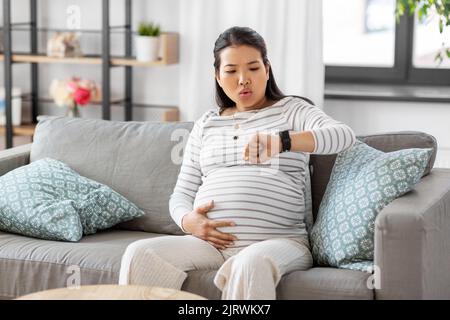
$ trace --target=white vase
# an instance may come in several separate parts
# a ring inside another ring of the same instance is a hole
[[[159,37],[147,36],[136,36],[136,60],[144,62],[154,61],[158,59],[159,47]]]
[[[21,95],[22,93],[20,88],[13,87],[12,90],[12,123],[15,127],[21,125],[22,117],[22,100]],[[5,92],[4,87],[0,87],[0,126],[6,125],[6,114],[5,109],[6,105],[5,100]]]

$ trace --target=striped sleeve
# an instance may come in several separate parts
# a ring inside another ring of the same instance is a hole
[[[319,108],[313,105],[307,103],[302,100],[299,104],[298,101],[290,111],[288,118],[295,131],[310,131],[314,137],[315,143],[315,150],[310,154],[335,154],[350,148],[356,141],[356,137],[352,129],[347,125],[334,119],[327,115]]]
[[[195,122],[188,139],[183,156],[181,167],[175,187],[169,199],[169,209],[171,217],[180,228],[185,232],[186,232],[182,227],[182,220],[183,216],[192,211],[195,197],[202,180],[201,177],[202,176],[199,162],[199,158],[201,146],[202,129],[205,115]]]

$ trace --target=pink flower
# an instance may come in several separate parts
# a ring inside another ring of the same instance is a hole
[[[92,101],[99,101],[101,98],[100,89],[95,82],[91,80],[81,79],[77,77],[73,77],[66,80],[54,80],[50,87],[50,94],[53,98],[57,106],[73,108],[77,105],[86,105]]]
[[[72,93],[76,91],[78,87],[77,83],[70,81],[71,82],[67,82],[66,86],[68,90],[68,91]]]
[[[73,77],[69,80],[66,80],[67,87],[70,92],[75,92],[79,86],[80,80],[81,79],[77,77]]]
[[[79,87],[75,90],[74,95],[74,100],[77,104],[81,105],[85,105],[89,103],[91,98],[91,94],[90,90],[87,89],[82,87]]]

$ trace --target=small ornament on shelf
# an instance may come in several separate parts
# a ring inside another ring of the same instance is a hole
[[[65,57],[81,57],[83,56],[78,36],[75,32],[56,32],[47,42],[47,56],[52,57],[64,58]]]
[[[80,117],[80,113],[79,106],[85,106],[92,101],[100,101],[101,94],[99,86],[92,80],[81,79],[77,77],[73,77],[65,80],[54,79],[50,87],[50,94],[57,106],[66,108],[66,116],[71,117]]]

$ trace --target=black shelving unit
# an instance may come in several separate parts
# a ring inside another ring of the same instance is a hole
[[[11,16],[10,12],[11,8],[10,0],[3,0],[4,23],[3,30],[4,71],[5,103],[5,110],[6,144],[6,148],[11,148],[13,145],[13,138],[12,115],[12,61],[11,42],[12,44],[11,35]]]
[[[37,21],[37,0],[30,0],[30,22],[22,23],[13,23],[11,20],[11,0],[3,0],[3,15],[4,19],[3,34],[4,85],[5,87],[5,115],[6,121],[5,128],[6,148],[13,147],[12,102],[13,66],[16,63],[30,63],[31,70],[31,92],[24,95],[31,101],[32,117],[32,122],[37,124],[37,117],[39,113],[38,79],[39,73],[38,62],[14,61],[12,47],[12,30],[19,30],[30,30],[30,55],[38,55],[38,32],[44,31],[76,31],[74,30],[68,30],[44,28],[38,28]],[[110,26],[109,16],[110,0],[102,0],[102,30],[85,30],[88,32],[101,32],[102,44],[101,60],[102,76],[102,119],[111,120],[111,88],[110,84],[111,78],[111,68],[116,67],[120,67],[124,68],[124,98],[120,101],[124,108],[124,117],[125,121],[131,121],[133,118],[133,92],[132,87],[133,69],[133,65],[129,63],[112,63],[110,49],[111,33],[120,28],[119,32],[123,32],[125,37],[124,51],[125,55],[122,59],[133,59],[132,54],[132,0],[125,0],[125,25],[121,26]],[[83,30],[75,30],[78,32],[83,32]]]

